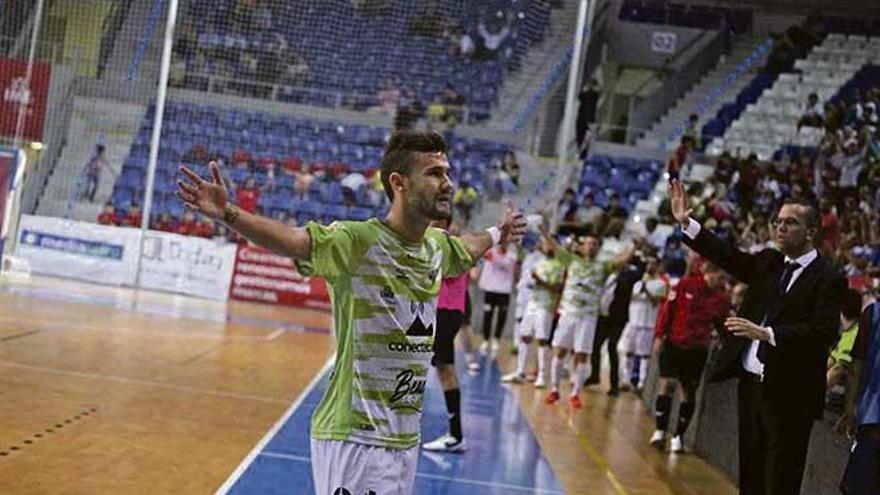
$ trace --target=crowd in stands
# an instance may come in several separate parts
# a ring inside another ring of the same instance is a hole
[[[288,4],[267,0],[226,0],[219,2],[193,1],[184,13],[175,43],[170,75],[171,86],[325,106],[343,107],[358,110],[398,108],[398,99],[419,100],[428,112],[433,103],[470,108],[467,117],[478,119],[486,118],[506,70],[513,69],[531,45],[541,40],[549,21],[549,11],[559,2],[519,2],[500,0],[472,5],[432,0],[416,2],[349,0],[293,2]],[[454,104],[449,102],[448,87],[463,97]],[[458,111],[436,116],[441,120],[462,118]],[[394,75],[391,86],[386,76]]]

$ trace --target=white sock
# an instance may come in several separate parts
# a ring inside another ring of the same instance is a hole
[[[640,360],[639,377],[639,388],[643,388],[647,377],[647,373],[649,369],[650,361],[650,356],[641,356]]]
[[[552,358],[551,367],[551,380],[552,390],[558,393],[559,387],[560,377],[564,364],[563,360],[558,357],[555,353]]]
[[[547,346],[539,346],[538,351],[538,372],[537,376],[539,380],[546,377],[546,364],[547,358],[550,352],[550,348]]]
[[[572,390],[572,395],[579,395],[580,393],[587,375],[587,363],[576,363],[576,368],[574,386]]]
[[[529,356],[529,352],[531,348],[530,344],[525,342],[521,342],[518,352],[517,357],[517,373],[520,375],[524,375]]]

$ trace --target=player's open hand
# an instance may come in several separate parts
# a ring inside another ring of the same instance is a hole
[[[178,189],[176,193],[188,208],[202,213],[210,218],[219,219],[223,217],[228,197],[228,193],[221,177],[217,163],[212,161],[209,165],[212,180],[210,182],[203,179],[188,167],[181,165],[180,170],[187,180],[177,180]]]
[[[512,201],[508,201],[505,206],[500,219],[496,226],[501,232],[501,244],[513,243],[517,243],[521,241],[526,231],[527,224],[523,214],[514,210],[514,205]]]

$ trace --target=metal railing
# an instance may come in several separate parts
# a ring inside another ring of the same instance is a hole
[[[253,97],[262,99],[292,103],[312,104],[316,100],[331,108],[345,108],[358,111],[381,107],[375,94],[360,93],[355,91],[348,91],[330,90],[304,86],[279,83],[269,83],[247,79],[242,79],[212,74],[186,72],[184,81],[176,83],[170,82],[168,86],[184,89],[191,89],[222,94],[233,94],[237,96]],[[444,105],[452,110],[462,112],[462,122],[470,122],[471,111],[468,105],[457,107],[449,105]]]

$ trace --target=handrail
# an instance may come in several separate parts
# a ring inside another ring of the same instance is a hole
[[[225,76],[203,73],[186,72],[185,77],[191,79],[203,79],[207,81],[207,87],[205,91],[212,93],[223,93],[219,83],[232,83],[246,87],[268,89],[268,96],[259,98],[269,100],[278,101],[282,90],[288,90],[306,93],[310,95],[332,96],[334,101],[332,108],[344,107],[345,99],[349,97],[353,98],[359,103],[367,101],[374,103],[377,97],[373,94],[368,94],[351,91],[344,91],[332,90],[278,83],[267,83],[253,80],[239,79]],[[470,112],[470,107],[467,103],[460,107],[463,111],[462,123],[469,122]],[[191,88],[185,86],[176,86],[185,89],[202,90],[197,88]],[[455,108],[451,104],[446,107]]]

